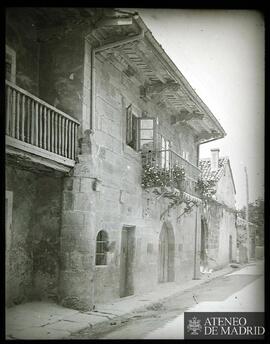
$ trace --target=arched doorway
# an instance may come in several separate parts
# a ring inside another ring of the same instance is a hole
[[[159,237],[159,276],[158,280],[160,283],[174,281],[174,268],[175,248],[175,240],[174,236],[173,227],[168,223],[164,223]]]

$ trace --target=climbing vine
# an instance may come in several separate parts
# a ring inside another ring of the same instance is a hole
[[[181,167],[175,164],[170,170],[149,164],[145,164],[143,168],[142,179],[142,187],[146,189],[149,188],[154,188],[153,193],[158,194],[158,198],[163,197],[170,199],[170,202],[166,210],[161,214],[160,218],[162,218],[171,208],[179,206],[183,203],[186,203],[182,213],[178,217],[178,219],[185,214],[191,213],[193,207],[199,205],[199,199],[198,202],[195,198],[189,199],[184,196],[184,185],[183,181],[186,179],[185,170]]]
[[[215,186],[215,182],[212,180],[208,181],[204,179],[199,179],[196,184],[195,189],[200,195],[202,199],[206,201],[212,199],[213,195],[216,193]]]
[[[146,164],[143,168],[142,178],[142,182],[141,184],[143,188],[158,187],[172,186],[177,188],[180,190],[182,187],[182,183],[185,179],[185,170],[177,165],[174,165],[170,170],[165,168],[161,168],[157,166],[153,166],[150,164]]]

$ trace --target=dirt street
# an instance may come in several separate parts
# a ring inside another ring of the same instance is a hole
[[[107,328],[100,328],[94,332],[90,329],[84,330],[71,336],[70,339],[143,339],[150,333],[163,326],[178,316],[189,308],[206,301],[217,301],[221,302],[226,299],[231,295],[237,292],[257,279],[261,275],[253,274],[249,274],[247,270],[247,274],[242,273],[222,276],[212,280],[207,281],[201,285],[185,291],[173,298],[155,304],[149,308],[133,314],[133,316],[128,319],[122,319],[117,322],[112,322]]]

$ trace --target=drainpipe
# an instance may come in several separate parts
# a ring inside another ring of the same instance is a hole
[[[198,238],[197,240],[198,234],[198,215],[197,217],[198,211],[198,207],[196,207],[196,211],[195,224],[195,235],[194,252],[194,270],[193,279],[196,280],[200,279],[197,274],[197,257],[198,253],[197,248],[197,244]]]
[[[95,121],[94,114],[95,116],[95,54],[102,51],[122,45],[136,41],[144,38],[144,30],[141,30],[141,32],[135,36],[129,37],[125,39],[110,43],[104,45],[96,48],[93,48],[91,54],[91,106],[90,123],[90,127],[91,133],[94,133]]]

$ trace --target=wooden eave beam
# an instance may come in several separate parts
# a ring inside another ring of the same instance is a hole
[[[160,65],[157,59],[156,59],[153,54],[153,58],[151,59],[146,56],[146,53],[142,52],[140,48],[142,48],[142,42],[136,42],[132,50],[132,54],[136,55],[152,70],[155,75],[161,82],[165,83],[167,82],[166,78],[164,78],[160,71],[161,68],[158,68],[157,65]],[[150,53],[145,44],[144,45],[143,49],[147,50],[148,54]],[[135,46],[135,51],[134,49]]]
[[[145,76],[137,66],[137,65],[130,60],[126,54],[123,48],[118,48],[120,49],[114,49],[118,55],[119,54],[122,57],[126,64],[130,65],[130,66],[138,75],[141,81],[144,83],[147,79]]]

